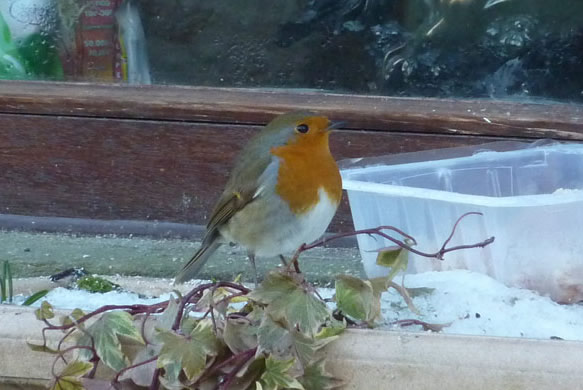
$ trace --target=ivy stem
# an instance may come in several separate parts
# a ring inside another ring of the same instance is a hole
[[[218,370],[229,365],[245,356],[249,356],[247,355],[250,354],[254,355],[257,351],[257,347],[250,349],[233,355],[221,362],[211,367],[208,372],[201,376],[196,382],[197,385],[203,382],[207,379]]]
[[[59,356],[56,357],[53,362],[51,370],[53,377],[58,378],[60,377],[55,372],[55,366],[56,364],[63,355],[72,351],[81,349],[85,349],[90,351],[94,354],[96,353],[95,352],[93,348],[85,346],[73,346],[61,351],[59,351]]]
[[[241,369],[255,354],[257,350],[257,347],[250,349],[233,356],[229,359],[226,360],[231,361],[240,360],[240,363],[238,364],[229,372],[219,390],[227,390],[235,378],[237,374]],[[226,365],[226,363],[224,362],[218,366]],[[238,359],[232,359],[236,357]]]
[[[237,290],[241,292],[246,294],[250,292],[250,290],[243,286],[239,284],[231,282],[217,282],[213,283],[208,283],[197,286],[182,298],[179,305],[177,314],[173,325],[171,330],[177,331],[180,327],[182,320],[184,312],[185,306],[197,295],[201,295],[207,289],[212,288],[225,287]]]
[[[124,368],[118,372],[112,381],[114,384],[119,382],[119,378],[126,372],[135,368],[148,364],[157,360],[158,359],[158,355],[155,356],[139,363],[134,364],[125,368]]]
[[[304,244],[297,250],[292,259],[295,262],[301,253],[310,249],[321,246],[330,241],[350,236],[362,235],[363,234],[380,236],[392,242],[400,247],[420,256],[429,258],[433,258],[443,260],[446,253],[463,249],[478,248],[482,248],[494,242],[495,236],[474,244],[462,245],[447,248],[447,245],[451,240],[460,222],[466,217],[470,215],[484,215],[479,212],[468,212],[459,217],[455,223],[450,234],[442,246],[437,252],[431,253],[421,251],[416,249],[402,241],[391,236],[384,231],[386,230],[395,231],[407,239],[412,240],[415,246],[416,242],[414,238],[401,230],[391,226],[380,226],[375,228],[358,230],[351,232],[343,233],[320,239],[310,244]]]
[[[151,384],[150,385],[149,390],[157,390],[159,389],[160,381],[159,383],[160,368],[156,368],[154,371],[152,378]]]

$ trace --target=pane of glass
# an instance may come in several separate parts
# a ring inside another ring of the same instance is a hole
[[[1,4],[0,78],[88,80],[123,80],[133,83],[147,83],[242,87],[322,89],[339,92],[407,96],[524,98],[539,97],[581,102],[583,96],[583,3],[579,0],[562,0],[559,7],[546,0],[259,0],[239,1],[217,0],[3,0]]]

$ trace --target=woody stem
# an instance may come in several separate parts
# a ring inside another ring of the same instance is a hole
[[[341,238],[365,234],[370,236],[375,235],[380,236],[392,242],[400,247],[420,256],[442,260],[444,255],[449,252],[465,249],[476,248],[482,248],[494,242],[495,237],[491,237],[487,239],[477,243],[465,245],[461,245],[447,248],[447,245],[451,240],[461,220],[470,215],[483,215],[482,213],[476,212],[468,212],[459,217],[455,223],[450,234],[442,246],[437,252],[431,253],[420,251],[416,249],[404,242],[389,235],[384,231],[389,230],[398,233],[406,239],[412,240],[414,246],[417,242],[413,237],[397,228],[390,226],[381,226],[369,229],[357,230],[352,232],[342,233],[328,237],[323,238],[310,244],[304,244],[297,250],[292,259],[295,263],[301,253],[307,250],[317,247],[322,246],[328,242]]]

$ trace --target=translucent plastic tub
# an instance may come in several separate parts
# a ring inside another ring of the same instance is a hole
[[[483,249],[473,249],[448,253],[442,261],[411,255],[408,272],[420,272],[433,270],[466,269],[485,273],[508,285],[532,289],[549,296],[557,302],[573,302],[583,300],[583,144],[567,144],[533,145],[518,143],[495,143],[474,147],[450,149],[342,162],[343,187],[347,190],[356,230],[385,225],[395,226],[414,236],[418,242],[418,249],[429,252],[437,251],[449,234],[457,218],[466,212],[475,211],[482,212],[484,216],[469,216],[461,223],[450,245],[471,244],[495,235],[495,243]],[[366,273],[370,277],[385,275],[387,270],[376,265],[375,250],[392,244],[378,238],[360,235],[358,241]],[[496,152],[491,150],[515,149],[510,151]]]

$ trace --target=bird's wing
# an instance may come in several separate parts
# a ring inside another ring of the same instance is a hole
[[[267,188],[275,186],[277,178],[277,172],[279,165],[279,161],[277,157],[270,155],[267,159],[257,160],[251,164],[247,164],[245,169],[235,172],[227,184],[225,190],[216,205],[207,226],[207,232],[215,234],[218,229],[229,221],[232,216],[254,200],[261,196]]]

